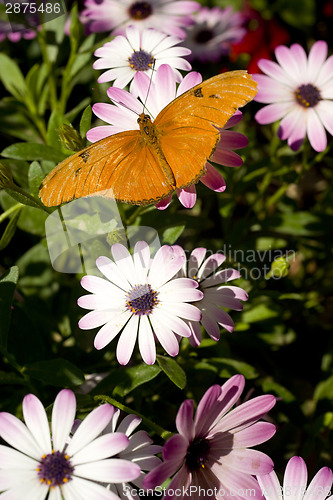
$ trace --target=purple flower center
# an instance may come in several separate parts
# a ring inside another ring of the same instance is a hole
[[[135,2],[128,8],[128,13],[130,17],[136,20],[140,20],[148,18],[152,13],[153,11],[151,4],[147,2]]]
[[[299,86],[295,93],[297,101],[301,106],[307,108],[316,106],[321,99],[321,96],[319,91],[318,88],[311,84],[304,84],[300,86]]]
[[[135,70],[136,71],[145,71],[152,67],[153,63],[154,63],[154,59],[152,55],[140,49],[139,51],[134,51],[133,55],[129,58],[128,59],[131,68]]]
[[[205,467],[205,463],[207,460],[210,449],[210,445],[208,440],[204,438],[195,438],[188,447],[186,455],[185,460],[187,467],[191,470],[196,470]]]
[[[61,485],[68,482],[72,479],[72,475],[74,471],[74,467],[72,466],[68,455],[60,451],[54,452],[54,450],[51,454],[43,455],[41,460],[37,468],[38,476],[40,482],[48,486],[53,487]]]
[[[213,38],[213,34],[212,30],[208,29],[202,29],[197,33],[195,37],[195,41],[199,44],[204,44],[211,40]]]
[[[158,301],[157,297],[158,293],[152,289],[150,284],[145,284],[141,285],[136,285],[127,293],[127,297],[126,306],[133,314],[138,315],[145,315],[150,314],[155,306],[157,305]]]

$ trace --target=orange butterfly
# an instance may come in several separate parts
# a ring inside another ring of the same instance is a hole
[[[257,84],[246,71],[234,71],[217,75],[195,86],[172,101],[159,113],[154,121],[145,113],[140,114],[138,121],[140,129],[121,132],[103,139],[64,160],[47,175],[42,184],[39,195],[45,206],[57,206],[64,202],[86,196],[97,195],[136,205],[145,205],[156,203],[170,195],[177,188],[184,188],[198,181],[205,173],[205,163],[214,152],[220,137],[217,127],[221,129],[238,108],[243,106],[255,97]]]

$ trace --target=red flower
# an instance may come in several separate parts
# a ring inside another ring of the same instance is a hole
[[[239,55],[244,53],[250,55],[250,61],[247,67],[249,73],[256,73],[261,72],[257,65],[257,61],[262,58],[271,59],[273,58],[274,50],[277,46],[288,42],[290,38],[289,33],[274,19],[266,20],[262,18],[258,12],[252,9],[249,9],[248,14],[247,33],[241,42],[232,46],[231,59],[236,60]]]

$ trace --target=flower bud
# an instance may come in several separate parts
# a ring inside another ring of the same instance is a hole
[[[80,151],[84,147],[83,140],[77,130],[70,124],[62,124],[58,130],[60,139],[65,148],[74,151]]]
[[[287,276],[289,272],[290,266],[290,264],[285,256],[282,256],[275,259],[272,264],[269,273],[266,275],[266,279],[275,278],[273,279],[278,279]]]

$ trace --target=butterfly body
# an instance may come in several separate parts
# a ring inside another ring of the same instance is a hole
[[[148,114],[143,113],[138,117],[139,130],[125,131],[105,138],[64,160],[47,175],[42,184],[40,196],[45,206],[56,206],[76,198],[99,195],[132,204],[141,205],[156,203],[170,195],[177,188],[184,188],[198,181],[206,173],[205,164],[213,153],[220,138],[218,128],[222,128],[237,109],[253,99],[256,94],[256,85],[251,76],[244,71],[236,71],[218,75],[194,87],[178,97],[164,108],[153,122]]]

